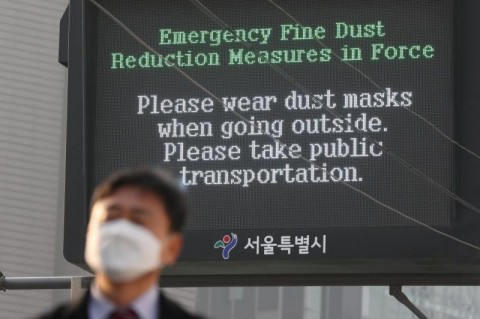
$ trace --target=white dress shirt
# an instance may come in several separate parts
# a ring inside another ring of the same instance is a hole
[[[158,319],[159,309],[158,310],[159,300],[159,289],[154,284],[150,289],[140,296],[129,305],[129,308],[133,310],[139,317],[139,319]],[[108,317],[117,307],[107,299],[99,290],[95,283],[93,283],[90,289],[90,299],[88,303],[88,309],[89,319],[108,319]]]

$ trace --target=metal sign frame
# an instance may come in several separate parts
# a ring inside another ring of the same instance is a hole
[[[259,260],[253,257],[242,260],[218,260],[199,252],[198,245],[211,245],[226,232],[186,232],[186,247],[181,261],[173,269],[167,269],[162,281],[165,286],[260,285],[445,285],[453,284],[466,285],[480,284],[480,255],[473,250],[417,227],[405,227],[400,229],[348,230],[350,242],[341,239],[347,232],[341,229],[311,230],[320,233],[328,232],[330,254],[309,259],[287,260]],[[89,183],[93,158],[89,152],[89,142],[92,138],[89,128],[95,88],[89,58],[92,47],[89,37],[95,29],[95,14],[102,14],[87,0],[72,0],[62,20],[59,61],[68,66],[68,105],[66,161],[64,256],[68,261],[86,269],[83,254],[86,228],[88,223]],[[480,146],[477,140],[480,135],[480,112],[478,106],[480,94],[476,77],[480,70],[480,23],[477,16],[480,11],[480,3],[475,0],[460,0],[456,16],[455,83],[455,102],[456,124],[456,139],[480,152]],[[480,168],[479,162],[458,150],[456,157],[456,193],[479,208]],[[480,245],[480,217],[457,204],[455,219],[450,227],[438,228],[442,231],[476,245]],[[360,250],[358,242],[364,247],[376,247],[369,250]],[[243,234],[255,234],[251,230]]]

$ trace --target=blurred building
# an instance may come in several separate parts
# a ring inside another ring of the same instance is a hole
[[[0,0],[0,270],[7,276],[39,276],[54,275],[56,268],[56,263],[61,246],[58,235],[62,209],[62,172],[64,115],[66,94],[65,90],[66,70],[56,62],[58,49],[58,22],[65,8],[66,1]],[[52,304],[54,293],[50,291],[10,291],[0,295],[0,319],[22,318],[46,308]]]

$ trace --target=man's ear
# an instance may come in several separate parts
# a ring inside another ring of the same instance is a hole
[[[183,246],[183,237],[181,233],[172,233],[165,241],[162,248],[162,264],[165,266],[170,266],[174,264],[178,258],[180,254],[181,250]]]

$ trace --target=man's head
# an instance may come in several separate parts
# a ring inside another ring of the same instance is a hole
[[[93,270],[103,274],[115,281],[136,280],[140,275],[159,274],[160,266],[172,265],[179,255],[182,244],[181,230],[183,226],[187,211],[184,197],[173,179],[165,173],[149,169],[122,170],[111,176],[96,188],[91,201],[91,214],[87,234],[86,259]]]
[[[180,190],[172,176],[163,171],[151,169],[141,168],[139,169],[128,169],[119,171],[113,174],[97,186],[92,196],[90,205],[91,211],[97,202],[106,198],[110,197],[121,188],[128,187],[132,187],[150,193],[165,207],[165,211],[169,220],[171,232],[180,232],[183,227],[187,213],[186,200],[182,191]]]

